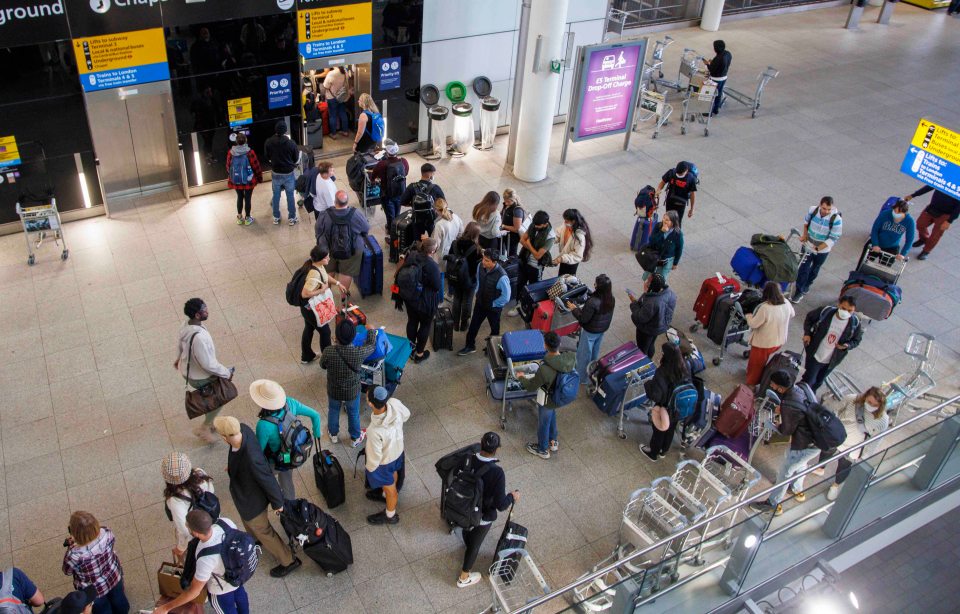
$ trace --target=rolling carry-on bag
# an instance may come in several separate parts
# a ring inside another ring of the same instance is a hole
[[[539,303],[529,324],[531,329],[538,330],[544,333],[552,331],[562,337],[572,335],[580,329],[580,324],[569,310],[559,310],[554,300],[548,299]]]
[[[413,211],[408,209],[401,212],[394,220],[391,230],[389,256],[389,262],[394,263],[399,262],[400,257],[407,252],[412,244],[416,241],[415,232],[415,226],[413,216]]]
[[[512,520],[513,505],[512,504],[505,525],[496,545],[495,551],[495,559],[500,559],[500,553],[507,550],[520,549],[527,549],[528,533],[528,529]]]
[[[529,283],[518,290],[517,299],[517,309],[525,323],[529,323],[533,317],[533,313],[539,303],[548,298],[548,290],[555,284],[559,277],[554,277],[535,282]]]
[[[737,302],[738,294],[724,294],[719,297],[714,307],[710,322],[707,328],[707,335],[709,339],[718,345],[723,345],[725,341],[729,324],[734,306]]]
[[[693,308],[697,322],[704,328],[709,326],[711,316],[718,298],[724,294],[739,292],[741,288],[740,284],[735,278],[729,277],[717,273],[703,281]]]
[[[502,350],[502,336],[492,336],[487,339],[485,349],[485,353],[492,371],[495,379],[502,380],[506,377],[507,371],[506,360]]]
[[[636,220],[631,236],[630,245],[632,251],[637,252],[649,243],[653,233],[659,222],[658,214],[654,213],[651,217],[639,216]]]
[[[435,351],[453,349],[453,318],[451,309],[447,307],[439,307],[434,319],[432,333],[432,346]]]
[[[328,577],[346,570],[353,562],[352,542],[349,535],[337,520],[306,499],[298,499],[294,501],[287,501],[280,516],[281,523],[290,540],[291,550],[298,544],[305,554],[320,566]]]
[[[329,450],[322,450],[318,449],[313,458],[314,475],[317,488],[323,496],[328,508],[334,508],[345,502],[344,472],[338,460]]]
[[[540,330],[521,330],[506,332],[502,337],[501,341],[504,357],[516,363],[540,360],[545,356],[546,352],[544,343],[543,334]]]
[[[501,265],[508,277],[511,290],[511,300],[515,300],[518,296],[519,292],[518,285],[520,266],[519,256],[511,256],[501,263]]]
[[[874,320],[885,320],[891,315],[896,305],[890,294],[883,290],[864,283],[850,283],[843,286],[840,296],[852,296],[857,303],[857,313]]]
[[[728,438],[735,439],[739,437],[745,432],[754,416],[754,394],[750,387],[744,384],[739,384],[724,400],[714,426],[719,433]]]
[[[595,374],[598,381],[602,380],[611,369],[631,356],[635,354],[639,354],[643,357],[643,353],[634,342],[627,342],[608,353],[600,357],[596,363],[595,370]]]
[[[781,351],[771,356],[765,366],[761,376],[761,380],[757,390],[757,395],[763,395],[769,387],[770,378],[772,374],[778,371],[783,371],[789,374],[791,388],[799,378],[802,357],[800,353],[789,351]]]
[[[365,236],[364,241],[364,247],[358,284],[361,297],[365,297],[376,294],[381,295],[383,291],[383,254],[380,246],[376,238],[372,236]]]
[[[751,247],[745,246],[738,248],[731,260],[730,264],[736,275],[744,282],[749,285],[757,286],[763,283],[766,278],[763,271],[762,265],[762,261],[755,251]]]
[[[626,374],[632,371],[640,370],[643,382],[653,377],[655,370],[655,365],[634,343],[630,342],[617,348],[599,359],[594,367],[591,377],[596,388],[592,398],[599,409],[608,415],[616,414],[626,391]],[[624,409],[629,409],[642,403],[644,399],[640,398],[627,405]]]

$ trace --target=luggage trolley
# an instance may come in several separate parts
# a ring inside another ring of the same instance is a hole
[[[67,260],[69,253],[62,230],[62,222],[56,204],[56,199],[52,196],[49,203],[43,204],[24,204],[20,202],[16,202],[16,211],[20,218],[24,232],[28,251],[27,263],[32,266],[36,263],[34,248],[39,249],[44,241],[51,236],[59,248],[62,240],[61,260]],[[30,238],[35,236],[35,241]]]
[[[797,260],[797,270],[799,270],[814,251],[811,245],[800,241],[801,231],[796,228],[791,228],[789,234],[784,240],[795,256]],[[785,295],[789,292],[792,292],[796,285],[795,280],[786,286],[786,288],[782,288]]]
[[[739,300],[743,293],[741,291],[737,296],[726,327],[722,341],[719,345],[719,352],[717,356],[712,359],[712,365],[719,366],[723,361],[729,345],[736,344],[746,346],[748,349],[743,351],[742,358],[748,358],[749,356],[749,344],[744,340],[744,336],[749,330],[744,313]]]
[[[627,384],[623,399],[618,410],[618,419],[617,434],[620,439],[625,439],[627,438],[624,428],[625,411],[629,408],[640,407],[644,407],[649,404],[647,398],[644,384],[653,377],[655,370],[654,365],[646,365],[630,372],[626,376]]]
[[[881,251],[877,252],[867,250],[858,265],[857,272],[865,274],[873,275],[891,284],[897,284],[905,268],[908,258],[898,259],[895,254]]]
[[[757,76],[757,85],[753,98],[747,94],[728,86],[724,87],[723,98],[721,104],[721,109],[728,98],[740,103],[752,109],[751,117],[755,118],[760,107],[763,90],[766,84],[779,75],[779,70],[769,66]]]
[[[486,382],[488,395],[495,400],[501,402],[501,411],[499,420],[500,428],[505,430],[507,410],[513,411],[513,402],[519,400],[534,401],[537,395],[537,391],[528,391],[522,387],[516,372],[512,359],[506,358],[506,375],[503,380],[498,380],[495,376],[493,369],[489,363],[485,366],[484,375]]]
[[[482,612],[516,611],[532,601],[549,593],[550,588],[529,553],[523,549],[504,550],[501,557],[493,563],[489,570],[489,576],[494,602]]]
[[[372,175],[373,168],[383,156],[383,152],[376,154],[366,153],[362,154],[363,166],[363,180],[360,189],[356,189],[355,193],[366,217],[370,220],[376,214],[375,207],[381,204],[382,201],[380,184],[374,181]]]
[[[62,221],[58,210],[54,191],[46,165],[46,157],[43,145],[38,141],[20,143],[19,156],[23,158],[23,163],[16,166],[8,166],[1,169],[8,177],[15,176],[19,191],[15,207],[16,212],[20,218],[27,246],[28,257],[27,262],[31,267],[36,261],[35,249],[39,249],[46,239],[52,238],[56,245],[61,248],[60,258],[65,261],[69,256],[69,250],[63,234]]]
[[[657,82],[663,80],[664,74],[662,69],[663,63],[663,54],[666,48],[672,44],[675,40],[670,36],[666,34],[662,40],[656,40],[651,55],[650,61],[645,62],[641,81],[643,89],[647,89],[651,88],[657,93]],[[654,71],[657,73],[657,79],[653,78]]]
[[[680,92],[690,88],[692,78],[699,70],[699,64],[703,61],[703,57],[691,48],[685,48],[682,53],[678,72],[677,79],[673,81],[662,78],[651,80],[655,91],[659,91],[660,87],[674,90]],[[668,46],[672,40],[665,42],[664,47]]]
[[[691,77],[690,84],[686,90],[682,105],[681,130],[682,135],[687,134],[687,123],[704,124],[704,137],[709,136],[709,129],[714,101],[717,93],[717,84],[704,73],[696,72]]]

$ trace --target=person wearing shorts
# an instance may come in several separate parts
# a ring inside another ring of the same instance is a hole
[[[367,482],[372,489],[381,488],[386,502],[385,510],[378,512],[367,517],[368,523],[375,525],[396,524],[400,521],[396,511],[398,500],[398,477],[403,468],[405,460],[403,433],[403,423],[410,418],[410,410],[399,400],[392,398],[386,388],[379,386],[368,390],[367,401],[372,411],[370,424],[367,429],[367,435],[365,447],[366,457],[365,465]]]
[[[330,255],[330,262],[327,271],[334,275],[343,287],[343,291],[348,293],[353,279],[360,274],[364,249],[365,237],[369,234],[370,226],[363,212],[349,206],[349,197],[345,191],[339,189],[335,196],[335,206],[317,219],[315,230],[318,245],[327,250]],[[347,224],[354,253],[347,258],[337,258],[338,250],[334,242],[339,221]]]

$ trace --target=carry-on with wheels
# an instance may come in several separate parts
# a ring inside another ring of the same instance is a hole
[[[554,331],[561,337],[572,335],[581,329],[579,322],[573,313],[565,306],[568,301],[581,306],[586,300],[589,290],[588,286],[582,285],[569,291],[556,299],[547,299],[539,302],[529,323],[531,328],[545,332]]]
[[[717,301],[721,295],[739,292],[741,288],[740,284],[735,278],[724,276],[718,273],[703,281],[693,308],[697,322],[703,327],[708,327]]]
[[[631,250],[637,252],[649,243],[653,233],[659,224],[659,217],[655,212],[651,217],[639,216],[636,220],[632,233],[630,243]]]
[[[328,508],[335,508],[345,502],[345,496],[344,473],[341,465],[336,457],[328,450],[318,449],[313,458],[313,462],[315,482],[317,488],[323,496]]]
[[[791,388],[799,378],[802,355],[799,353],[785,350],[772,355],[763,370],[760,383],[757,391],[759,395],[763,395],[769,387],[769,384],[772,374],[778,371],[783,371],[789,375]]]
[[[518,286],[520,266],[519,256],[510,256],[500,264],[506,273],[510,284],[511,292],[511,300],[515,300],[517,298],[519,291]]]
[[[501,343],[505,358],[511,359],[515,363],[541,360],[546,353],[542,331],[537,330],[508,331],[502,336]]]
[[[280,515],[281,523],[290,540],[291,549],[299,546],[305,554],[320,566],[328,577],[346,570],[353,562],[352,542],[349,535],[337,520],[306,499],[285,502],[283,511]]]
[[[487,339],[485,349],[485,353],[495,379],[502,380],[506,377],[507,369],[506,359],[502,350],[502,336],[492,336]]]
[[[601,358],[594,366],[590,376],[595,388],[592,400],[601,411],[610,416],[616,415],[624,402],[627,386],[627,373],[638,371],[644,381],[653,377],[656,366],[633,342],[623,345]],[[624,410],[631,409],[640,405],[645,401],[645,395],[634,399],[627,399]]]
[[[372,236],[365,236],[364,241],[364,247],[360,272],[357,282],[361,297],[366,297],[374,294],[381,295],[383,291],[383,253],[377,239]]]
[[[527,323],[531,321],[534,311],[539,303],[548,298],[548,290],[555,284],[559,277],[553,277],[527,284],[518,290],[517,299],[517,309],[523,320]]]
[[[709,339],[718,345],[723,345],[725,342],[727,331],[734,307],[737,303],[738,294],[729,293],[720,296],[717,300],[706,332]]]
[[[762,261],[757,253],[751,247],[745,246],[738,248],[731,260],[730,265],[738,277],[744,282],[749,285],[757,286],[763,283],[766,279],[763,271]]]
[[[405,254],[416,240],[414,218],[412,210],[406,209],[399,214],[394,220],[390,235],[389,262],[394,263],[399,262],[400,257]]]
[[[520,524],[512,521],[513,506],[512,504],[506,522],[497,543],[495,550],[495,559],[499,559],[505,551],[516,549],[526,549],[529,532],[527,528]]]
[[[745,432],[754,416],[754,394],[750,387],[744,384],[739,384],[724,400],[714,425],[715,429],[721,434],[728,438],[735,439],[739,437]]]
[[[840,296],[848,295],[853,297],[857,304],[857,312],[871,319],[878,320],[883,320],[889,317],[902,298],[902,292],[899,286],[887,282],[871,275],[866,275],[852,271],[843,285]]]
[[[451,309],[448,307],[439,307],[435,316],[432,331],[432,346],[434,350],[453,350],[453,318]]]

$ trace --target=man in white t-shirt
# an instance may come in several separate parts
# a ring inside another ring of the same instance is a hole
[[[827,376],[845,357],[848,351],[858,346],[862,339],[863,332],[861,323],[856,314],[856,301],[852,296],[844,295],[840,300],[838,306],[824,306],[808,313],[805,319],[803,340],[806,350],[805,370],[802,379],[815,393]]]
[[[322,162],[317,165],[319,173],[317,177],[314,192],[313,205],[316,218],[327,209],[335,206],[335,197],[337,190],[335,179],[332,173],[332,164],[328,162]]]
[[[210,515],[201,510],[193,510],[187,514],[186,522],[191,535],[199,541],[196,550],[196,563],[194,577],[189,587],[175,599],[154,609],[153,614],[165,614],[194,600],[206,586],[214,611],[218,614],[249,614],[248,596],[243,586],[235,587],[224,580],[225,568],[220,552],[203,554],[205,550],[219,546],[224,538],[224,529],[212,520]],[[221,516],[219,520],[236,530],[235,523]]]

